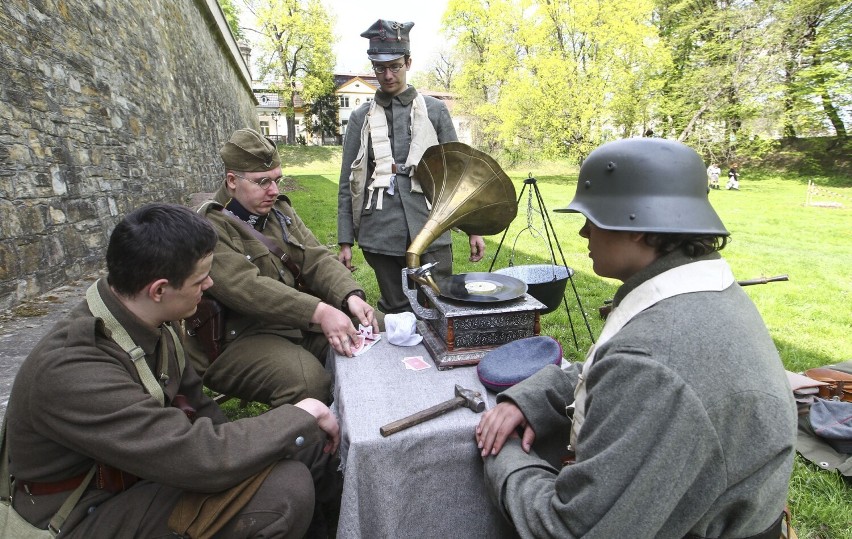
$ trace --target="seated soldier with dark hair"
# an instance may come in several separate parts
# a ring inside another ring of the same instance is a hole
[[[83,301],[42,340],[23,363],[14,383],[5,420],[10,473],[14,476],[13,508],[27,521],[44,530],[50,522],[65,538],[171,537],[170,527],[183,534],[197,513],[200,520],[211,516],[220,538],[302,537],[310,525],[316,500],[333,502],[340,492],[334,454],[339,441],[338,421],[324,404],[312,398],[230,423],[213,401],[203,394],[201,380],[185,359],[176,321],[193,315],[204,290],[213,285],[209,273],[218,237],[208,222],[186,207],[153,203],[132,212],[115,227],[106,253],[108,276],[91,285]],[[64,523],[54,517],[65,501],[75,495],[80,496]]]
[[[220,355],[211,360],[198,339],[188,339],[187,348],[193,364],[202,375],[206,386],[221,393],[247,400],[278,406],[308,397],[330,402],[331,376],[323,367],[330,345],[337,353],[352,357],[358,332],[352,321],[380,330],[373,308],[365,302],[365,292],[324,244],[320,243],[293,209],[287,196],[280,194],[278,184],[282,177],[281,163],[275,144],[253,129],[239,129],[219,151],[227,173],[213,200],[202,205],[198,211],[209,219],[219,236],[211,271],[214,282],[208,293],[228,308],[224,344]]]
[[[587,240],[595,274],[622,281],[600,336],[582,363],[548,367],[501,394],[496,407],[486,412],[475,432],[490,492],[522,537],[740,538],[777,539],[780,535],[796,435],[796,409],[780,357],[756,307],[734,279],[731,269],[719,253],[730,235],[709,203],[704,164],[695,150],[674,141],[642,138],[610,142],[593,151],[582,164],[574,200],[563,211],[581,213],[586,219],[578,234]]]

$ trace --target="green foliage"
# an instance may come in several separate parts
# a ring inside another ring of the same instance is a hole
[[[233,0],[217,0],[222,10],[233,36],[238,42],[245,37],[242,29],[239,25],[239,10],[235,5]]]
[[[657,74],[668,61],[654,28],[647,24],[653,9],[651,0],[640,0],[628,3],[613,0],[568,2],[564,1],[452,0],[444,17],[444,26],[456,40],[458,52],[464,63],[454,85],[464,110],[476,117],[476,144],[493,149],[501,148],[510,160],[524,159],[535,153],[551,157],[567,156],[582,158],[603,140],[643,133],[651,111],[650,97],[660,88]]]
[[[852,78],[849,71],[852,56],[852,6],[841,0],[784,0],[780,2],[710,0],[450,0],[443,19],[444,30],[455,45],[452,88],[459,101],[459,111],[469,117],[474,144],[515,163],[532,155],[580,159],[603,141],[647,134],[683,140],[717,162],[731,162],[745,157],[758,157],[773,149],[769,141],[782,136],[835,134],[844,139],[852,100]]]
[[[335,137],[338,133],[338,124],[339,102],[336,93],[330,92],[313,100],[308,107],[308,114],[310,129],[312,133],[319,134],[322,140],[326,137]]]
[[[825,131],[826,120],[831,123],[835,135],[846,136],[846,130],[842,120],[839,116],[839,110],[852,106],[852,78],[848,69],[852,61],[852,8],[849,3],[841,0],[787,0],[780,5],[779,13],[783,34],[781,49],[784,59],[784,67],[787,84],[784,90],[785,101],[784,136],[808,136]]]
[[[263,36],[259,43],[261,78],[269,78],[273,81],[270,88],[279,92],[285,104],[281,109],[287,118],[288,140],[291,144],[295,141],[295,123],[296,93],[306,104],[333,91],[333,69],[335,61],[332,49],[335,39],[332,32],[333,19],[320,0],[252,0],[247,3],[255,14]]]

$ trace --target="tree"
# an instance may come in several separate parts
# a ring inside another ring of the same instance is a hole
[[[570,156],[580,159],[604,140],[643,132],[652,104],[651,98],[659,87],[658,73],[667,63],[668,56],[649,21],[653,7],[651,0],[625,2],[607,0],[452,0],[444,19],[444,26],[457,41],[463,64],[454,84],[464,110],[475,117],[480,127],[476,143],[506,151],[513,157],[521,158],[532,152],[552,156]]]
[[[330,92],[313,100],[309,106],[309,126],[312,134],[319,134],[321,145],[327,137],[337,137],[339,133],[338,121],[339,105],[338,97],[334,92]]]
[[[248,0],[247,5],[255,15],[263,37],[258,44],[262,52],[259,62],[261,77],[273,79],[271,87],[280,94],[285,105],[281,110],[287,121],[288,144],[295,144],[295,115],[297,95],[307,104],[333,90],[333,68],[335,60],[332,48],[334,41],[332,32],[333,20],[319,0]]]
[[[799,130],[809,134],[822,133],[827,120],[837,137],[846,138],[848,134],[841,111],[848,111],[852,103],[852,79],[849,69],[852,64],[852,4],[839,0],[787,0],[779,11],[779,17],[782,29],[781,40],[785,82],[783,132],[786,137],[796,137]]]
[[[436,91],[451,92],[454,78],[459,69],[458,64],[451,52],[447,51],[441,51],[438,56],[433,62],[428,71],[416,73],[412,78],[411,84],[420,89],[427,89]]]
[[[771,53],[775,40],[772,30],[773,3],[753,0],[658,0],[656,15],[660,33],[672,55],[672,65],[666,74],[662,92],[660,126],[666,135],[688,143],[721,160],[733,160],[743,143],[772,128],[763,119],[777,116],[777,101],[773,99],[781,83],[778,70]]]
[[[235,5],[233,0],[217,0],[222,10],[229,27],[234,38],[238,42],[245,37],[242,29],[239,24],[239,10]]]

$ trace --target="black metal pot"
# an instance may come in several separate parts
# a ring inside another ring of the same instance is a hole
[[[527,292],[547,307],[541,314],[550,313],[558,307],[563,299],[567,281],[573,274],[573,269],[563,266],[545,264],[531,265],[510,266],[506,268],[495,270],[494,273],[511,276],[516,278],[526,283],[528,287]]]

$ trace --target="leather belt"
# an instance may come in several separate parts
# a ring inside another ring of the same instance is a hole
[[[98,463],[97,471],[89,487],[113,493],[123,492],[129,488],[138,481],[138,477],[113,467]],[[70,491],[78,487],[89,472],[86,472],[77,476],[54,482],[36,482],[16,480],[16,489],[29,495],[40,496]]]
[[[399,165],[393,162],[392,167],[392,173],[397,174],[409,175],[411,167],[403,165]]]
[[[88,472],[85,472],[80,475],[59,481],[46,483],[16,480],[15,483],[18,490],[27,494],[40,496],[69,491],[75,489],[84,479]]]

